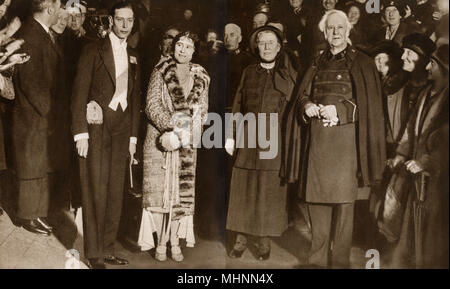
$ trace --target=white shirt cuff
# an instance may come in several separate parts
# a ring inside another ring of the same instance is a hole
[[[2,75],[0,73],[0,90],[1,92],[4,88],[5,86],[5,81]]]
[[[74,141],[76,142],[80,140],[87,139],[89,139],[89,133],[80,133],[82,134],[78,134],[74,136]]]
[[[130,143],[135,144],[137,144],[137,137],[130,137]]]

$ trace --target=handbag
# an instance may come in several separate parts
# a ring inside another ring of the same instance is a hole
[[[386,237],[389,242],[394,242],[398,240],[401,232],[403,221],[403,216],[405,211],[407,195],[410,189],[411,179],[411,174],[407,171],[406,166],[402,165],[393,174],[387,187],[384,201],[378,224],[379,231]]]

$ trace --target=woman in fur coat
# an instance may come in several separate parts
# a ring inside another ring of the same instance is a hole
[[[208,107],[208,92],[210,79],[204,68],[191,62],[198,40],[198,36],[190,32],[182,32],[174,39],[172,57],[156,66],[151,76],[148,91],[145,111],[149,121],[144,147],[143,214],[138,242],[142,250],[148,250],[155,247],[152,234],[156,231],[158,236],[158,244],[156,250],[155,258],[160,261],[166,261],[167,242],[170,240],[172,259],[179,262],[184,259],[179,244],[179,238],[185,238],[188,247],[193,247],[195,242],[193,227],[193,219],[195,200],[196,151],[201,137],[201,128],[206,118]]]

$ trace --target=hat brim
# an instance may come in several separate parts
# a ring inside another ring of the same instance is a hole
[[[283,47],[283,35],[281,31],[277,28],[273,26],[267,25],[265,25],[254,30],[251,34],[249,43],[250,51],[255,57],[259,58],[258,47],[257,49],[256,41],[257,35],[261,32],[266,31],[270,31],[274,33],[278,39],[280,45]]]

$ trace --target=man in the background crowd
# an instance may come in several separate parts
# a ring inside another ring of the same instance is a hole
[[[115,255],[114,249],[121,216],[126,165],[128,157],[133,161],[136,151],[137,139],[139,131],[140,109],[141,98],[140,93],[140,73],[136,52],[127,46],[127,39],[132,30],[135,18],[131,3],[127,1],[119,1],[111,8],[110,15],[112,30],[105,39],[86,45],[81,55],[73,88],[72,99],[72,123],[74,139],[79,157],[82,198],[85,255],[92,268],[105,268],[105,263],[112,265],[125,265],[129,262]]]
[[[62,54],[53,37],[50,33],[50,27],[57,22],[60,5],[60,0],[31,0],[32,16],[18,33],[19,37],[25,40],[22,51],[31,57],[29,62],[17,67],[14,77],[16,96],[12,117],[12,129],[13,163],[17,181],[18,195],[18,208],[17,213],[18,223],[32,233],[48,235],[54,230],[46,220],[49,207],[49,190],[57,178],[52,173],[66,168],[67,165],[61,157],[60,139],[55,131],[59,101],[65,89],[60,87],[64,82],[64,72],[61,66],[62,60]]]
[[[398,245],[393,256],[393,266],[401,268],[449,268],[448,245],[449,229],[448,225],[449,213],[449,184],[448,173],[449,168],[448,139],[449,135],[448,102],[448,80],[449,70],[448,53],[449,45],[442,45],[431,57],[427,65],[429,84],[420,93],[416,108],[408,123],[408,128],[401,139],[396,156],[392,163],[393,167],[401,165],[413,176],[413,184],[409,192],[402,224],[402,229]]]
[[[159,46],[161,54],[158,61],[156,65],[157,65],[162,62],[168,60],[171,56],[172,44],[174,39],[180,32],[179,28],[175,27],[176,26],[171,26],[166,29],[163,36]]]
[[[418,32],[418,26],[413,22],[407,22],[403,20],[406,14],[406,8],[404,4],[401,0],[387,0],[383,2],[382,14],[383,18],[387,25],[386,27],[382,27],[374,36],[374,41],[376,43],[382,40],[390,40],[395,41],[398,45],[402,45],[402,41],[405,36],[414,32]]]
[[[226,51],[227,51],[226,56],[226,65],[227,69],[226,73],[227,85],[227,90],[226,111],[230,112],[232,107],[235,93],[240,81],[242,72],[246,66],[250,64],[251,58],[247,53],[240,48],[240,46],[242,39],[242,35],[241,28],[237,24],[233,23],[229,23],[225,25],[224,34],[224,43]]]
[[[257,6],[252,19],[252,28],[253,30],[263,26],[267,24],[270,18],[270,9],[269,5],[262,3]]]
[[[83,26],[86,19],[87,7],[87,5],[85,1],[81,1],[78,3],[74,4],[74,6],[69,8],[70,10],[71,21],[69,23],[69,27],[78,38],[84,37],[86,35],[86,31]]]
[[[312,243],[308,260],[310,266],[341,268],[350,268],[350,250],[352,241],[354,206],[358,191],[358,187],[374,185],[381,180],[385,165],[385,134],[380,81],[373,60],[349,45],[350,24],[345,13],[338,10],[331,10],[320,22],[320,29],[325,34],[329,47],[319,56],[314,59],[313,63],[305,75],[298,91],[298,101],[288,118],[287,147],[286,173],[290,180],[297,178],[302,179],[300,192],[305,198],[310,214],[312,233]],[[301,138],[300,126],[298,122],[303,119],[308,125],[306,148],[300,148]],[[307,151],[307,156],[303,164],[298,156]]]
[[[307,20],[309,12],[303,3],[305,0],[289,0],[290,9],[286,12],[285,10],[281,11],[282,15],[278,15],[279,19],[283,19],[283,23],[285,23],[285,33],[287,42],[287,46],[298,56],[300,55],[301,51],[302,43],[303,45],[302,39],[304,36],[306,29]]]

